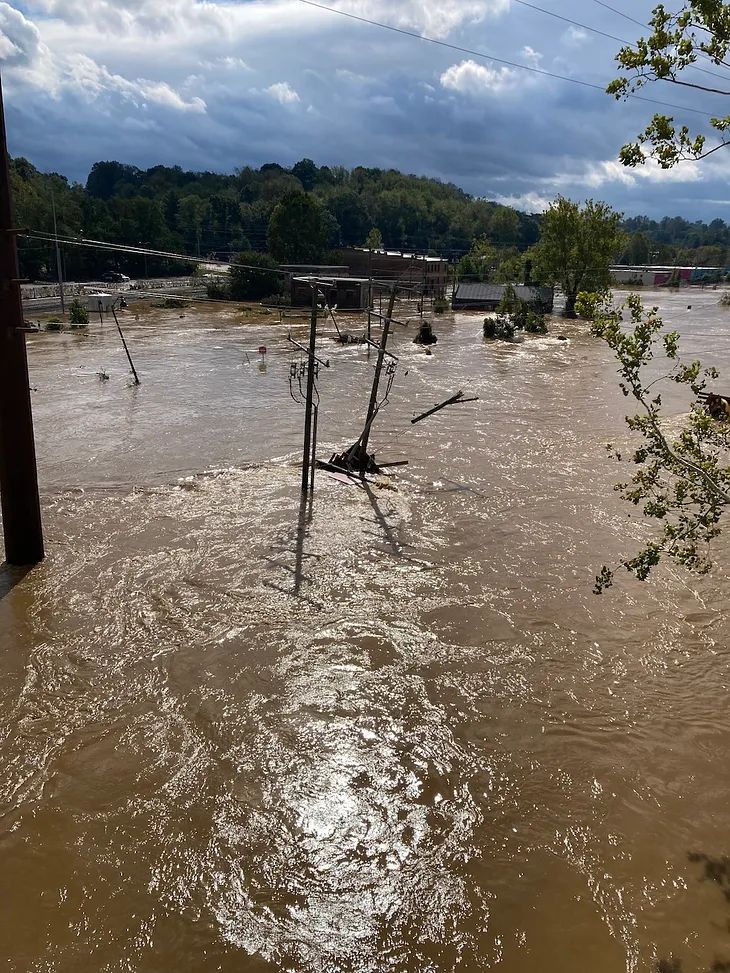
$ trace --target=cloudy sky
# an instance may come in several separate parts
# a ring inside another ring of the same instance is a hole
[[[223,171],[275,161],[287,166],[305,156],[328,165],[392,167],[453,182],[472,193],[536,212],[558,193],[575,198],[602,198],[631,215],[681,215],[693,219],[730,218],[730,156],[723,150],[707,161],[665,172],[653,166],[628,171],[616,162],[620,147],[646,125],[657,106],[639,101],[617,103],[599,90],[504,65],[508,61],[602,87],[615,76],[614,55],[622,40],[633,41],[643,32],[629,17],[646,23],[652,0],[608,0],[613,12],[597,0],[534,0],[533,8],[519,0],[321,0],[328,6],[447,43],[447,48],[292,0],[26,0],[0,4],[0,45],[10,152],[28,157],[37,167],[83,181],[94,160],[116,159],[145,168],[157,163]],[[728,115],[730,100],[661,83],[644,90],[645,97],[673,104],[675,120],[705,131],[708,113]],[[695,73],[688,80],[720,86],[730,70],[705,63],[718,77]]]

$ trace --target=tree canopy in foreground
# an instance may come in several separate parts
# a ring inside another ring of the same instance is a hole
[[[712,95],[712,110],[717,103],[714,95],[730,96],[730,79],[726,80],[727,57],[730,46],[730,4],[717,0],[686,0],[676,12],[668,12],[662,3],[655,7],[649,23],[651,35],[641,38],[633,45],[623,47],[615,57],[624,73],[607,87],[607,91],[618,99],[627,98],[644,86],[657,82],[669,83]],[[662,168],[670,168],[681,161],[703,159],[729,144],[730,115],[712,115],[709,124],[717,135],[710,147],[704,133],[692,134],[687,125],[677,126],[673,117],[656,113],[636,143],[629,143],[622,148],[619,159],[627,166],[637,166],[652,157]]]

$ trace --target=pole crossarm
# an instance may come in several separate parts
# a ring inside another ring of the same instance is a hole
[[[324,361],[314,354],[312,353],[310,349],[293,339],[289,333],[286,337],[290,343],[307,355],[313,357],[313,360],[317,362],[325,368],[330,368],[330,364],[329,360]]]
[[[436,405],[429,410],[419,415],[411,420],[411,424],[415,424],[421,421],[439,411],[449,406],[457,404],[464,404],[469,402],[478,401],[478,397],[464,398],[464,393],[460,391],[446,400]]]

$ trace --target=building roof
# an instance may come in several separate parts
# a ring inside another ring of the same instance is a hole
[[[704,271],[711,272],[716,272],[725,269],[718,267],[682,266],[638,265],[613,265],[609,268],[611,272],[623,271],[642,272],[670,273],[684,271],[693,271],[700,272]]]
[[[455,295],[455,301],[478,304],[489,303],[497,303],[502,299],[507,285],[498,285],[483,283],[475,283],[465,284],[458,284]],[[512,285],[515,293],[518,298],[529,301],[538,300],[550,303],[553,299],[553,289],[549,287],[517,285]]]
[[[313,276],[293,276],[293,280],[297,282],[310,283],[315,279],[319,284],[330,285],[338,283],[349,284],[369,284],[369,278],[360,278],[343,275],[317,275]]]
[[[400,251],[387,250],[383,249],[379,250],[373,249],[372,252],[373,256],[382,256],[412,260],[421,260],[426,262],[443,263],[447,262],[446,258],[438,256],[432,256],[420,254],[407,253]],[[365,247],[355,247],[351,248],[346,248],[365,253],[370,253],[370,249]]]
[[[303,274],[308,272],[317,273],[326,273],[331,276],[332,274],[346,276],[349,269],[346,265],[334,264],[281,264],[278,269],[288,272]]]

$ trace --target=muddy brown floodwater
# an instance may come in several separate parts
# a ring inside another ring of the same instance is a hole
[[[12,973],[149,973],[286,970],[301,973],[414,973],[497,969],[509,973],[613,973],[648,970],[673,955],[684,971],[701,971],[730,956],[725,873],[711,862],[730,853],[728,659],[730,542],[720,542],[716,573],[698,581],[666,569],[645,586],[625,577],[601,599],[591,594],[595,570],[629,552],[643,528],[611,490],[618,473],[603,444],[625,439],[622,398],[609,352],[580,323],[558,322],[551,336],[512,346],[482,343],[478,315],[435,319],[439,342],[430,358],[411,343],[415,326],[393,338],[399,366],[389,406],[372,435],[382,457],[411,459],[391,489],[353,489],[319,474],[312,510],[300,504],[298,468],[304,410],[288,395],[291,348],[279,323],[241,324],[235,312],[204,309],[185,313],[145,311],[125,324],[142,385],[132,389],[114,327],[91,325],[88,337],[48,333],[29,338],[29,355],[48,557],[25,576],[3,572],[0,605],[0,956]],[[320,372],[320,456],[346,444],[359,432],[373,361],[362,348],[323,342],[332,367]],[[708,292],[655,296],[692,353],[730,370],[730,312]],[[411,427],[410,416],[461,389],[481,398]]]

